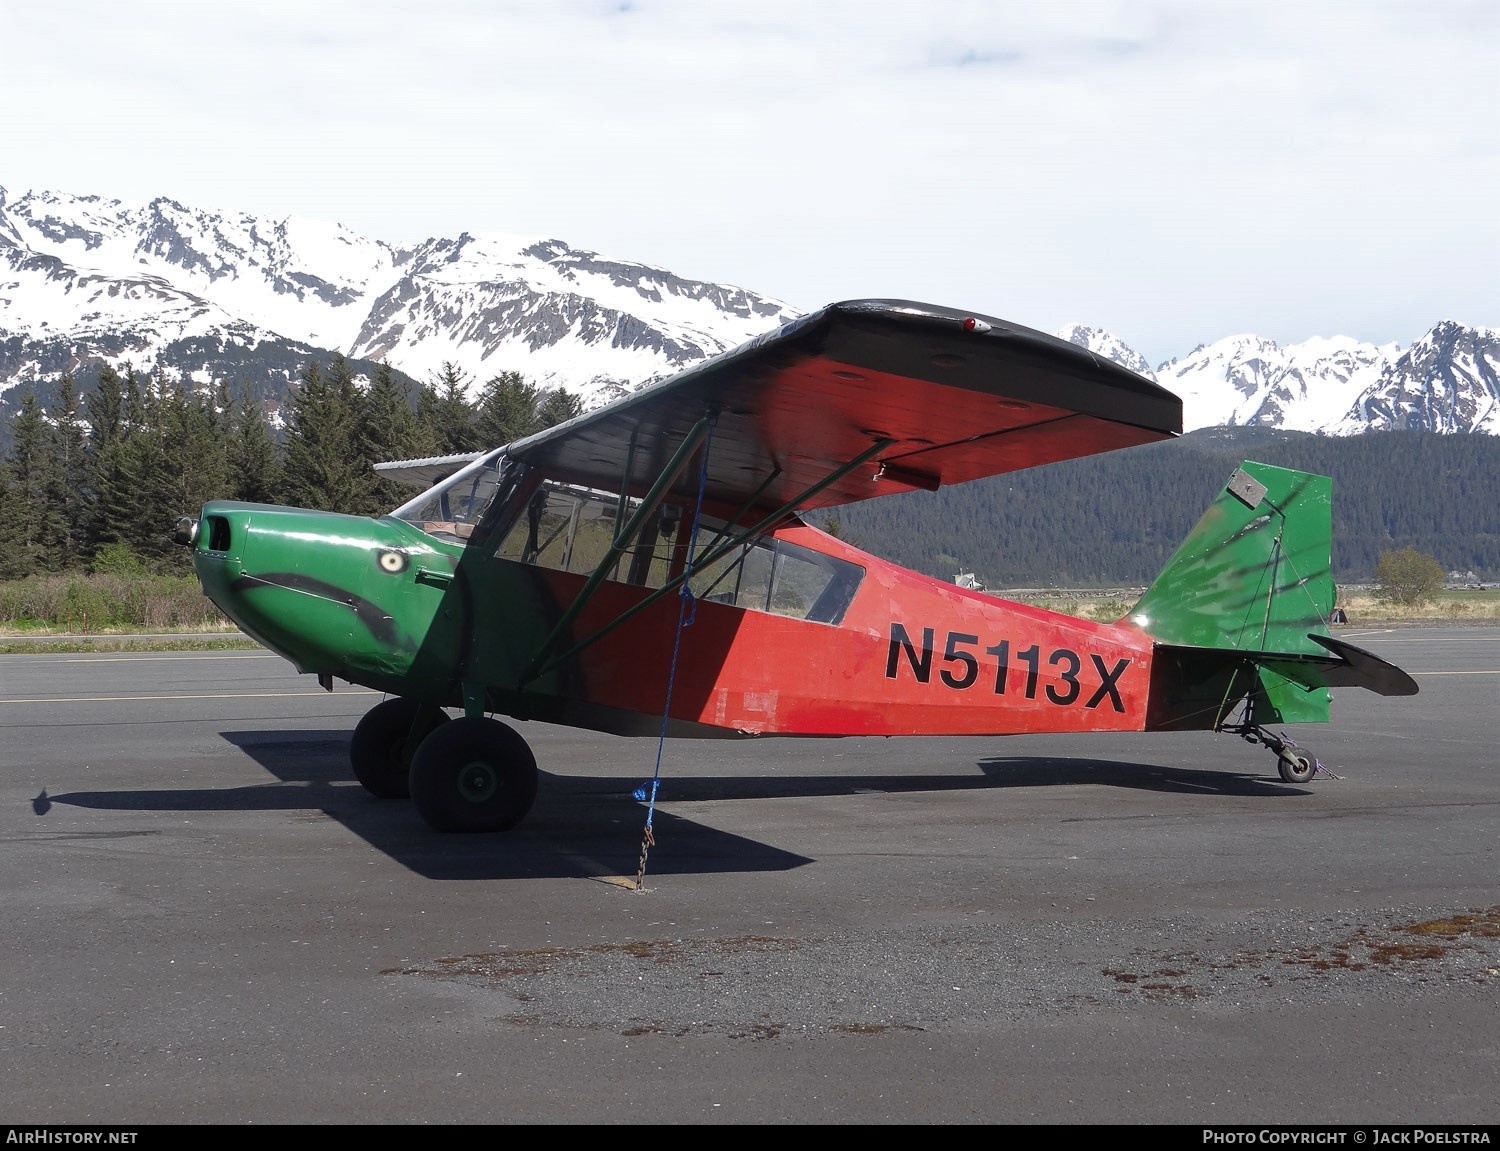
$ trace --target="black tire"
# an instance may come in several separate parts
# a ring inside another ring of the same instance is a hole
[[[434,730],[450,721],[450,717],[440,709],[411,698],[399,697],[385,700],[368,711],[356,727],[351,738],[350,759],[355,777],[372,796],[384,799],[402,799],[408,797],[411,751]]]
[[[1309,782],[1316,773],[1316,760],[1304,751],[1285,746],[1278,755],[1278,770],[1283,781],[1289,784],[1301,784]]]
[[[530,810],[537,794],[538,774],[533,754],[520,734],[505,724],[483,717],[460,717],[437,729],[418,747],[411,764],[409,790],[414,807],[425,822],[436,831],[468,833],[504,831],[518,824]]]

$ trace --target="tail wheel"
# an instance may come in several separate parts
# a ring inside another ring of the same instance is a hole
[[[1316,772],[1316,760],[1306,752],[1292,747],[1284,747],[1278,755],[1278,772],[1285,783],[1298,784],[1309,782]]]
[[[378,798],[405,798],[408,794],[410,764],[413,751],[428,734],[450,721],[450,717],[438,707],[410,698],[398,697],[386,700],[370,709],[355,728],[350,745],[350,759],[355,777],[370,794]]]
[[[409,788],[414,807],[426,823],[438,832],[490,832],[507,830],[522,820],[531,808],[537,792],[538,774],[534,756],[523,738],[509,726],[485,717],[461,717],[439,727],[420,744],[411,762]]]

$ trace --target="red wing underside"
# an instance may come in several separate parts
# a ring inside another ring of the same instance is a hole
[[[857,389],[841,376],[849,371],[837,361],[816,356],[774,375],[766,387],[758,422],[763,443],[787,445],[781,453],[766,451],[762,467],[779,463],[812,478],[835,462],[848,460],[880,438],[894,441],[870,465],[800,505],[812,509],[915,488],[925,490],[1162,439],[1160,432],[1039,402],[1010,399],[884,372],[865,371]]]

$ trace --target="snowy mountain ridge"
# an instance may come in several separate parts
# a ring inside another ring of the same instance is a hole
[[[238,351],[272,344],[296,354],[324,349],[390,365],[420,381],[456,364],[476,385],[501,371],[519,371],[544,387],[568,387],[592,407],[723,351],[798,315],[783,302],[748,290],[680,277],[664,269],[571,248],[563,239],[468,233],[403,247],[359,235],[338,224],[192,208],[163,197],[144,204],[44,191],[11,197],[0,187],[0,399],[13,400],[16,388],[101,362],[152,372],[167,349],[210,348],[231,359]],[[1081,323],[1055,333],[1168,386],[1184,398],[1184,427],[1260,425],[1344,435],[1385,427],[1500,434],[1500,331],[1444,321],[1404,348],[1339,337],[1317,338],[1284,347],[1252,334],[1225,337],[1154,367],[1115,335]],[[226,364],[205,354],[199,364],[171,364],[205,384]]]

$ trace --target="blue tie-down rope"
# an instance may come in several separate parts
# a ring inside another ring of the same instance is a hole
[[[647,856],[650,848],[655,845],[653,828],[656,799],[659,792],[661,767],[683,631],[694,623],[696,616],[696,599],[690,587],[696,553],[702,506],[705,492],[707,469],[712,432],[710,427],[703,449],[697,497],[687,555],[687,571],[679,588],[679,616],[675,634],[653,777],[634,791],[633,796],[637,801],[647,801],[648,805],[638,865],[636,890],[644,890],[644,878]]]

